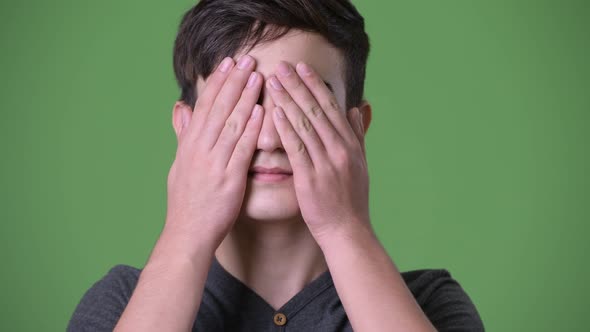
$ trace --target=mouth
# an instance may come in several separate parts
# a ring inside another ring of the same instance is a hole
[[[279,182],[284,181],[292,177],[292,172],[288,170],[276,167],[274,168],[266,168],[258,166],[251,169],[248,174],[248,177],[254,180],[264,182]]]
[[[249,173],[249,178],[250,178],[257,181],[268,182],[279,182],[284,181],[291,178],[293,174],[273,173]]]

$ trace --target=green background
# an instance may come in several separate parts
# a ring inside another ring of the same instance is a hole
[[[355,1],[365,18],[372,43],[365,94],[373,104],[374,118],[366,140],[371,180],[371,217],[380,238],[400,269],[447,268],[475,302],[488,331],[587,331],[589,268],[587,264],[590,184],[589,126],[590,114],[590,5],[584,1]],[[43,1],[1,2],[0,7],[1,60],[0,64],[1,198],[2,289],[0,331],[63,331],[82,294],[117,263],[142,267],[163,225],[166,207],[166,178],[175,153],[176,141],[171,124],[171,110],[178,93],[172,70],[172,46],[179,19],[194,1]]]

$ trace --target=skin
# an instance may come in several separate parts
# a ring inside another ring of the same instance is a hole
[[[197,88],[200,96],[194,110],[178,101],[173,108],[173,125],[180,145],[168,178],[168,211],[163,231],[141,275],[135,290],[115,330],[157,330],[184,331],[190,329],[199,307],[208,270],[214,254],[223,267],[255,291],[274,308],[278,309],[312,280],[329,268],[337,291],[355,331],[383,331],[385,325],[392,331],[431,331],[435,330],[417,304],[398,271],[372,230],[368,208],[368,174],[365,153],[364,137],[371,120],[371,106],[365,102],[350,110],[346,110],[341,54],[319,35],[294,30],[279,40],[257,46],[246,55],[238,54],[239,63],[250,60],[248,64],[234,66],[233,60],[226,71],[218,69],[206,81],[198,80]],[[293,177],[280,183],[261,183],[247,177],[247,170],[254,165],[275,166],[293,170]],[[245,83],[253,76],[252,85]],[[330,84],[332,92],[323,82]]]
[[[299,180],[296,172],[293,178],[282,183],[270,184],[248,180],[246,194],[240,215],[234,227],[216,251],[216,256],[223,267],[252,289],[270,304],[273,308],[278,309],[310,282],[328,268],[322,252],[302,217],[293,180]],[[315,68],[320,76],[334,89],[336,101],[340,105],[343,116],[345,107],[345,85],[341,78],[343,70],[341,53],[325,41],[320,35],[304,33],[294,30],[278,41],[255,46],[248,54],[256,60],[256,69],[265,79],[261,101],[265,111],[263,123],[251,165],[276,165],[289,170],[293,168],[272,116],[272,110],[276,104],[274,91],[268,81],[282,64],[296,65],[298,61],[305,61]],[[370,123],[371,109],[366,102],[364,108],[367,130]],[[199,80],[197,86],[198,91],[204,88],[204,80]],[[338,61],[325,61],[325,59],[338,59]],[[236,60],[244,53],[240,53],[235,56]],[[274,262],[288,262],[288,264],[278,264]]]

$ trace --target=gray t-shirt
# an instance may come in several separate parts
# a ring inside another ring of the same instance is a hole
[[[329,269],[308,284],[279,309],[275,310],[266,301],[227,271],[214,257],[205,285],[202,301],[192,331],[353,331],[335,287]],[[453,279],[446,269],[424,269],[402,272],[402,277],[422,309],[438,331],[484,331],[483,323],[472,301],[457,281]],[[125,308],[137,283],[141,270],[127,265],[119,264],[110,269],[107,274],[86,291],[76,308],[67,327],[67,331],[112,331]]]

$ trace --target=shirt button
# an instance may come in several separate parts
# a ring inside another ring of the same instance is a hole
[[[286,324],[287,320],[286,316],[282,313],[276,313],[274,316],[274,323],[279,326],[282,326]]]

